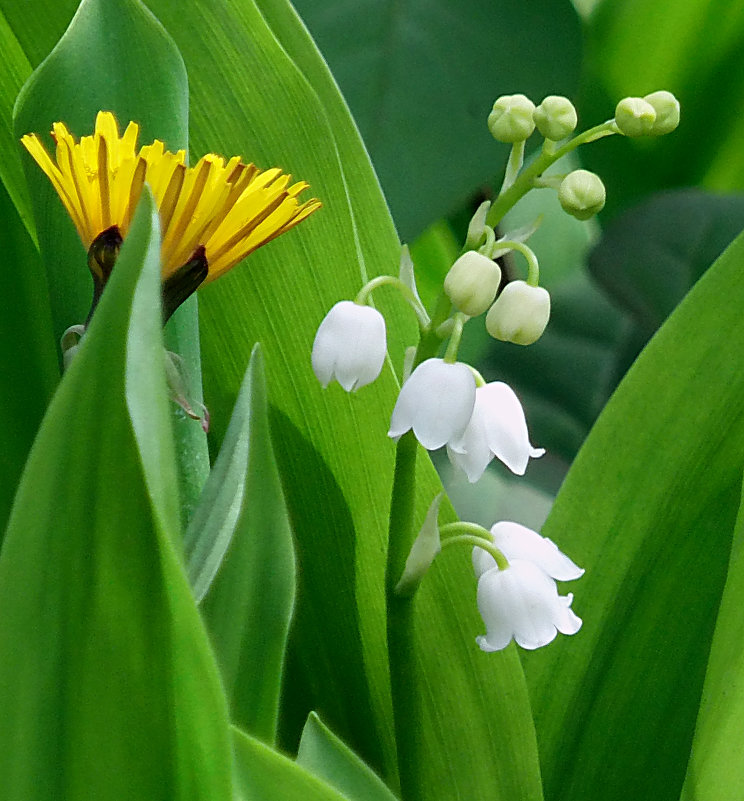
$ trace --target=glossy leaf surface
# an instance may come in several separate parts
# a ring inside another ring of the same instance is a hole
[[[0,698],[4,720],[0,764],[4,797],[11,801],[96,798],[100,801],[151,798],[229,800],[230,764],[226,706],[212,654],[177,553],[178,498],[165,384],[159,297],[159,234],[152,199],[144,198],[113,276],[82,346],[54,397],[34,446],[20,486],[0,560]]]

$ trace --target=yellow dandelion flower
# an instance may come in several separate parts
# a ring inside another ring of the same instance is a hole
[[[204,155],[193,168],[185,166],[185,151],[169,152],[159,139],[137,150],[139,126],[131,121],[121,137],[113,113],[102,111],[97,114],[94,134],[76,141],[62,121],[53,124],[52,135],[56,145],[56,164],[36,134],[23,135],[21,142],[49,178],[69,214],[89,254],[89,263],[99,292],[108,277],[121,241],[125,238],[145,182],[149,183],[159,210],[162,237],[161,258],[166,317],[199,285],[216,279],[256,249],[293,227],[322,205],[314,198],[301,202],[297,197],[309,185],[302,181],[290,184],[291,177],[276,168],[263,171],[234,157],[227,161],[215,154]]]

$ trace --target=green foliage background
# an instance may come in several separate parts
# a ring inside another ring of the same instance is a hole
[[[741,785],[741,607],[742,325],[742,222],[741,80],[742,13],[724,3],[605,0],[580,13],[563,0],[383,2],[300,0],[296,11],[284,0],[83,0],[0,0],[0,225],[5,261],[0,338],[0,400],[6,416],[0,458],[0,518],[9,521],[0,558],[0,779],[8,799],[389,798],[399,787],[385,628],[384,569],[394,446],[384,435],[401,376],[391,367],[356,396],[319,388],[308,363],[314,332],[327,309],[370,277],[397,270],[400,241],[410,241],[425,300],[447,271],[475,204],[498,188],[506,152],[490,139],[483,120],[499,93],[568,94],[585,128],[610,117],[620,96],[668,88],[682,100],[683,123],[674,135],[650,142],[611,137],[579,152],[579,163],[602,174],[610,200],[599,221],[581,225],[561,215],[552,192],[533,193],[506,223],[515,226],[541,212],[546,220],[535,244],[555,310],[545,338],[529,350],[493,342],[472,322],[463,349],[489,379],[507,379],[523,398],[534,442],[550,450],[518,487],[495,465],[473,493],[442,472],[459,515],[488,524],[509,517],[538,527],[552,505],[544,531],[588,571],[575,590],[583,631],[534,653],[481,654],[473,642],[481,627],[466,553],[437,560],[417,597],[414,688],[425,714],[413,748],[422,799],[736,799]],[[17,140],[63,119],[77,135],[88,133],[101,107],[142,124],[142,138],[189,148],[191,162],[206,152],[237,154],[308,180],[325,207],[299,228],[262,249],[184,308],[164,332],[169,347],[185,355],[198,397],[201,365],[213,423],[209,439],[166,405],[158,318],[157,215],[145,200],[79,357],[61,381],[56,342],[62,330],[86,317],[90,290],[83,249],[56,196]],[[403,303],[381,292],[395,369],[416,331]],[[441,486],[436,471],[420,452],[417,520]]]

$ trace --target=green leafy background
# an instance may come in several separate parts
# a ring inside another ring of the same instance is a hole
[[[350,398],[336,386],[321,391],[308,364],[314,332],[327,309],[372,276],[397,270],[400,240],[410,240],[425,299],[447,269],[475,205],[497,188],[505,153],[489,139],[483,120],[499,92],[568,93],[586,126],[608,118],[620,96],[670,88],[684,103],[680,131],[650,143],[612,137],[580,152],[581,164],[602,174],[610,200],[597,226],[567,221],[547,189],[507,221],[545,214],[544,239],[535,243],[555,310],[546,337],[532,349],[493,345],[474,321],[462,348],[489,379],[508,379],[523,397],[534,442],[550,449],[518,487],[495,465],[475,489],[444,476],[460,515],[486,523],[509,516],[539,527],[561,486],[544,531],[588,571],[574,591],[583,631],[532,654],[480,654],[473,640],[482,630],[467,553],[438,559],[416,600],[416,689],[425,711],[420,734],[422,797],[518,799],[737,798],[740,778],[729,732],[741,731],[740,633],[741,575],[739,508],[742,472],[741,303],[744,244],[735,238],[742,226],[742,196],[706,193],[741,191],[741,13],[721,3],[605,0],[581,18],[567,2],[322,3],[303,0],[296,5],[323,53],[286,0],[84,1],[66,41],[54,50],[78,7],[76,0],[0,0],[0,169],[5,278],[0,340],[2,407],[6,414],[0,511],[6,521],[34,438],[39,433],[20,488],[0,559],[0,693],[8,716],[2,762],[12,798],[143,798],[276,798],[280,784],[285,798],[383,798],[386,791],[362,760],[395,790],[397,775],[385,633],[385,542],[394,448],[385,435],[400,376],[388,367],[379,381]],[[77,135],[88,133],[100,107],[141,123],[142,139],[189,147],[191,162],[211,151],[280,167],[309,182],[324,208],[199,295],[166,332],[169,347],[184,352],[198,397],[198,320],[215,476],[243,495],[237,513],[213,486],[199,502],[208,454],[197,423],[177,418],[163,403],[156,292],[157,227],[144,205],[78,362],[60,384],[55,342],[63,329],[87,315],[90,293],[84,250],[45,178],[18,145],[18,136],[62,118]],[[416,331],[404,305],[385,289],[375,298],[388,321],[391,362],[397,368]],[[215,529],[224,558],[199,613],[187,585]],[[421,453],[417,521],[441,486]],[[187,528],[211,510],[213,528]],[[19,101],[21,85],[54,49]],[[95,745],[110,759],[89,758]],[[187,511],[177,519],[178,491]]]

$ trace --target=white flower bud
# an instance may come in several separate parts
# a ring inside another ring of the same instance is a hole
[[[651,131],[651,136],[660,136],[669,133],[678,127],[680,120],[680,104],[674,95],[670,92],[663,90],[646,95],[643,99],[653,107],[656,113],[656,118]]]
[[[497,339],[522,345],[533,344],[544,332],[550,316],[550,295],[544,288],[531,286],[524,281],[516,280],[506,285],[486,316],[486,329],[491,336]]]
[[[534,121],[541,135],[550,140],[559,141],[569,136],[575,129],[577,125],[577,114],[575,108],[569,99],[563,96],[547,96],[535,110],[533,116]]]
[[[486,311],[493,302],[499,287],[501,278],[501,270],[493,260],[478,252],[470,250],[458,258],[449,270],[444,282],[444,290],[458,310],[471,317],[477,316]]]
[[[488,118],[488,126],[491,133],[496,140],[507,143],[517,143],[525,140],[533,133],[535,126],[533,115],[535,108],[534,104],[523,94],[501,96],[497,99]]]
[[[562,181],[558,191],[558,199],[563,209],[572,216],[580,220],[586,220],[600,211],[604,207],[606,196],[604,184],[598,175],[587,170],[579,169],[568,174]]]
[[[617,105],[615,113],[615,123],[622,134],[628,137],[638,137],[647,136],[652,134],[657,115],[654,106],[645,99],[634,97],[625,97]]]
[[[380,374],[386,353],[386,331],[384,318],[376,309],[350,301],[340,301],[331,309],[318,328],[312,350],[312,368],[324,388],[335,378],[348,393],[374,381]]]

